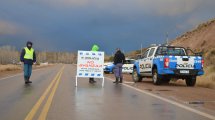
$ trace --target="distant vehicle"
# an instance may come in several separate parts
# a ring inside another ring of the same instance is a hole
[[[141,58],[136,61],[133,67],[133,71],[132,76],[134,82],[141,82],[143,77],[152,77],[153,82],[155,85],[159,85],[163,83],[167,83],[173,78],[177,80],[177,79],[181,79],[186,80],[186,85],[189,86],[194,86],[196,82],[196,77],[204,74],[203,68],[204,60],[201,55],[200,53],[194,53],[193,51],[194,55],[192,56],[188,56],[187,51],[189,50],[182,47],[160,45],[162,46],[156,46],[148,48]],[[191,51],[193,50],[188,49]]]
[[[126,59],[126,60],[123,66],[122,72],[124,73],[128,73],[132,74],[133,70],[133,66],[135,61],[134,59]],[[111,62],[107,63],[105,63],[104,66],[104,73],[109,74],[110,73],[114,73],[114,69],[115,65]]]
[[[109,63],[104,63],[104,68],[103,66],[104,72],[104,73],[108,74],[109,73],[113,73],[114,71],[113,72],[114,66],[115,65],[111,62],[107,62]]]

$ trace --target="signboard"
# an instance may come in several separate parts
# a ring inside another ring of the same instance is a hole
[[[104,79],[103,73],[104,57],[104,52],[88,51],[78,51],[78,59],[77,66],[76,83],[77,83],[77,77],[81,77],[94,78],[102,78]],[[77,86],[77,84],[75,85]],[[104,80],[103,81],[104,83]]]

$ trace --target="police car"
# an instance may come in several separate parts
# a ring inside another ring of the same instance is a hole
[[[134,69],[132,75],[133,81],[136,82],[142,81],[143,76],[144,77],[152,77],[152,80],[155,85],[159,85],[166,82],[167,84],[173,77],[176,81],[178,79],[182,79],[186,81],[187,86],[194,86],[196,82],[196,77],[204,74],[203,68],[204,60],[200,53],[194,53],[192,50],[181,47],[165,45],[160,45],[162,46],[153,46],[147,49],[145,53],[143,54],[141,59],[137,60],[134,65],[133,68]],[[190,57],[187,52],[189,50],[194,54]]]
[[[114,64],[111,62],[106,62],[108,63],[104,63],[103,67],[104,71],[104,73],[108,74],[109,73],[113,73]]]
[[[130,73],[130,75],[133,71],[133,67],[135,60],[133,59],[126,59],[126,60],[123,66],[122,71],[124,73]],[[109,63],[105,63],[104,66],[104,73],[109,74],[110,73],[114,73],[114,69],[115,65],[111,62],[107,62]]]

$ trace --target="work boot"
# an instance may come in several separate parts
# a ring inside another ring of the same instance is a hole
[[[118,84],[118,79],[120,78],[116,78],[116,81],[112,82]]]
[[[92,82],[95,83],[96,83],[95,79],[93,78],[92,77]]]
[[[123,83],[123,78],[120,78],[120,79],[119,83]]]
[[[28,79],[25,75],[24,78],[25,84],[28,84]]]
[[[32,83],[32,81],[28,81],[28,83]]]
[[[95,83],[97,82],[93,79],[95,78],[89,78],[89,83]]]
[[[32,81],[28,80],[31,78],[29,77],[27,77],[27,83],[32,83]]]

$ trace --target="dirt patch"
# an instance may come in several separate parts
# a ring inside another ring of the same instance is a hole
[[[19,65],[14,65],[8,64],[10,65],[0,65],[0,72],[8,71],[12,71],[21,70],[21,66]]]
[[[23,67],[20,65],[0,65],[0,78],[6,77],[9,76],[16,74],[24,72],[23,71]],[[38,69],[52,66],[54,65],[42,65],[44,66],[37,65],[33,65],[33,69]]]
[[[205,71],[205,75],[204,75],[200,77],[198,77],[197,82],[197,86],[209,88],[215,89],[215,66],[210,66],[206,68]]]

